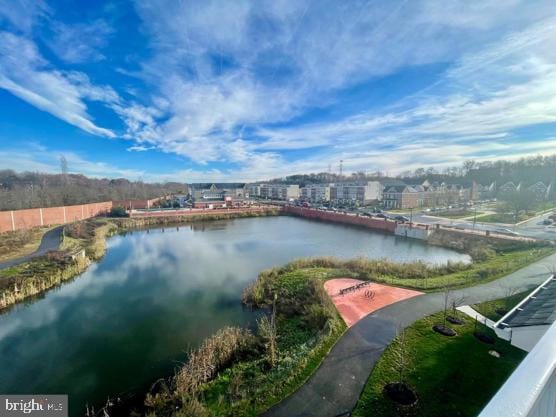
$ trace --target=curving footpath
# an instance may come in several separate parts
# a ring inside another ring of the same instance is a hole
[[[444,293],[430,293],[393,304],[369,314],[345,332],[319,367],[307,382],[289,397],[263,414],[266,417],[326,417],[349,416],[355,406],[367,380],[371,372],[382,353],[395,336],[398,328],[405,328],[417,320],[443,310]],[[549,267],[556,265],[556,253],[492,282],[454,291],[450,294],[457,297],[464,296],[466,305],[488,301],[506,296],[508,290],[525,291],[541,284],[549,274]]]
[[[46,254],[47,252],[57,250],[59,248],[63,231],[63,226],[59,226],[46,232],[43,236],[40,244],[38,249],[34,252],[30,254],[14,259],[2,262],[0,262],[0,269],[4,269],[15,266],[28,261],[34,258],[42,256]]]

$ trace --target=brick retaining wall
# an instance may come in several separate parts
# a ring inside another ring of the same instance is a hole
[[[394,234],[397,222],[386,219],[374,218],[363,216],[359,216],[340,213],[314,209],[290,206],[284,206],[284,211],[298,216],[339,223],[350,224],[387,232]]]
[[[96,216],[100,214],[106,214],[112,209],[112,202],[100,202],[80,205],[42,208],[7,211],[0,212],[0,233],[10,231],[30,229],[36,227],[63,224]]]

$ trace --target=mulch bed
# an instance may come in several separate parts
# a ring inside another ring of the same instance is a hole
[[[485,333],[481,332],[473,332],[474,336],[479,340],[484,343],[493,345],[494,343],[495,345],[495,338]]]
[[[389,383],[384,388],[384,392],[387,397],[396,403],[405,406],[411,406],[417,402],[417,398],[416,394],[410,387],[403,383]]]
[[[446,320],[451,323],[456,325],[460,325],[464,324],[464,322],[463,320],[456,317],[451,316],[447,316]]]
[[[456,331],[447,326],[441,325],[435,325],[431,328],[436,332],[439,333],[445,336],[452,337],[457,335]]]

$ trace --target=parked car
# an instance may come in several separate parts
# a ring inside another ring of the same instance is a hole
[[[401,215],[398,215],[393,218],[396,220],[402,222],[409,222],[410,220],[410,219],[406,217]]]
[[[374,217],[386,219],[389,217],[383,213],[378,213],[374,215],[376,216]]]
[[[552,220],[547,218],[548,219],[544,219],[542,222],[543,225],[550,225],[554,222]]]

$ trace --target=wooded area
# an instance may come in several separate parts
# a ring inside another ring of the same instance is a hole
[[[433,167],[405,171],[395,177],[409,184],[426,180],[458,184],[470,183],[474,181],[483,185],[488,185],[495,181],[500,185],[512,181],[517,184],[522,181],[526,186],[538,181],[549,182],[556,180],[556,154],[548,156],[539,156],[524,158],[514,161],[499,160],[478,162],[471,160],[465,161],[459,166],[448,167],[441,169]],[[359,171],[346,176],[331,172],[326,172],[294,175],[288,176],[283,179],[274,179],[273,182],[284,182],[303,186],[307,184],[331,182],[373,180],[388,178],[385,172],[378,171],[370,172]]]
[[[187,193],[187,185],[179,183],[147,183],[139,181],[131,181],[122,178],[116,179],[98,179],[76,174],[48,174],[28,172],[18,173],[12,170],[0,170],[0,210],[15,210],[29,208],[63,206],[115,200],[132,199],[148,199],[176,193]]]

